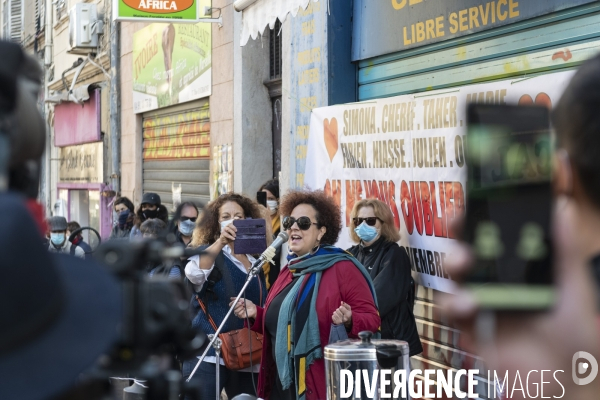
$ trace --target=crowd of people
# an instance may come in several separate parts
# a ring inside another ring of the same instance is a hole
[[[389,339],[406,340],[410,345],[410,355],[419,354],[422,350],[412,310],[416,286],[411,277],[409,259],[405,250],[396,243],[401,239],[388,206],[374,199],[357,203],[352,213],[352,238],[357,244],[346,251],[335,246],[342,227],[341,213],[335,202],[322,191],[291,191],[280,198],[278,180],[269,180],[259,189],[266,194],[266,206],[242,194],[228,193],[220,196],[200,210],[193,202],[184,202],[178,205],[171,218],[157,193],[145,193],[137,210],[127,197],[119,197],[112,203],[116,217],[109,240],[154,239],[171,233],[183,246],[205,250],[205,254],[165,264],[147,266],[148,275],[187,280],[194,293],[191,302],[193,328],[208,334],[214,334],[245,282],[249,271],[256,260],[257,254],[236,254],[235,247],[237,229],[233,220],[252,218],[266,220],[266,246],[283,230],[288,233],[287,254],[282,258],[280,247],[276,255],[251,282],[224,327],[223,333],[248,327],[263,336],[261,362],[241,369],[229,369],[221,359],[219,384],[230,399],[239,394],[248,393],[271,399],[321,399],[326,397],[324,347],[331,342],[333,328],[342,332],[336,338],[357,338],[360,331],[370,331]],[[70,233],[80,227],[76,222],[67,222],[64,217],[48,218],[50,239],[49,249],[84,257],[92,251],[79,235],[68,241]],[[212,399],[216,390],[216,360],[213,348],[193,376],[201,382],[201,399]],[[183,379],[188,378],[199,360],[180,360]]]
[[[342,224],[339,207],[323,191],[291,191],[280,197],[278,181],[269,181],[260,188],[267,194],[267,208],[245,195],[233,193],[223,194],[200,210],[192,203],[181,203],[169,222],[167,210],[156,193],[145,193],[136,213],[131,201],[123,196],[113,203],[118,216],[110,238],[117,240],[153,238],[170,231],[185,246],[204,249],[206,253],[174,264],[148,266],[148,274],[188,280],[194,289],[192,327],[208,334],[215,333],[244,283],[256,255],[235,253],[236,219],[263,218],[267,221],[268,243],[281,229],[288,233],[287,253],[253,279],[244,296],[234,307],[234,317],[227,321],[224,332],[248,328],[262,335],[261,363],[244,368],[229,369],[221,359],[219,389],[216,385],[215,353],[211,350],[193,378],[201,382],[202,398],[212,398],[216,389],[224,390],[230,398],[242,393],[255,393],[263,399],[326,399],[323,349],[330,341],[334,327],[346,337],[356,338],[359,331],[373,331],[385,338],[408,341],[411,357],[423,351],[413,313],[415,285],[411,277],[409,256],[397,243],[401,240],[388,205],[374,198],[357,201],[351,213],[350,238],[357,244],[346,250],[336,247]],[[500,371],[567,370],[573,354],[582,349],[596,355],[600,353],[597,327],[600,245],[596,232],[599,221],[600,175],[597,108],[598,104],[600,56],[582,65],[553,112],[557,148],[554,157],[554,176],[555,204],[553,236],[557,277],[557,306],[545,313],[498,313],[485,322],[469,292],[458,289],[455,295],[440,295],[438,301],[450,321],[461,330],[463,347],[483,357],[492,368]],[[72,235],[80,226],[59,216],[48,219],[48,250],[85,257],[91,250],[79,235]],[[469,269],[472,259],[470,248],[458,246],[447,268],[457,283]],[[597,392],[598,384],[582,386],[568,384],[549,388],[556,394],[566,391],[581,398],[592,398]],[[198,361],[194,359],[182,361],[182,376],[187,379]]]
[[[387,205],[372,199],[357,202],[351,214],[351,237],[357,244],[346,251],[335,246],[340,233],[340,212],[333,200],[320,191],[292,191],[279,198],[279,189],[273,181],[263,187],[268,200],[266,209],[247,196],[231,193],[220,196],[201,210],[191,203],[180,204],[171,221],[157,193],[145,193],[137,212],[132,202],[122,196],[113,203],[117,217],[110,240],[128,240],[158,237],[168,230],[185,246],[206,248],[206,253],[172,265],[148,265],[148,276],[165,275],[172,279],[187,279],[194,288],[192,326],[211,334],[222,320],[255,256],[235,253],[236,219],[265,218],[270,231],[285,230],[289,235],[287,256],[278,271],[273,265],[253,279],[243,299],[236,304],[226,329],[247,328],[263,334],[260,367],[252,365],[248,371],[224,367],[220,369],[222,389],[231,397],[241,392],[254,393],[265,399],[326,399],[323,348],[329,342],[333,329],[354,339],[360,330],[376,331],[384,337],[408,341],[411,356],[422,351],[412,313],[414,291],[407,254],[397,243],[399,238]],[[460,332],[462,347],[484,358],[489,368],[504,376],[504,371],[528,376],[527,371],[556,371],[568,373],[573,355],[583,351],[599,357],[598,325],[600,274],[600,163],[600,113],[600,55],[581,65],[552,114],[555,131],[553,240],[556,277],[556,306],[544,312],[504,312],[482,321],[482,314],[468,291],[460,290],[437,300],[445,315]],[[117,282],[103,270],[80,260],[93,252],[86,245],[76,223],[57,216],[47,219],[47,251],[37,241],[40,235],[30,227],[44,225],[36,219],[13,181],[1,198],[7,228],[1,231],[4,279],[0,281],[0,297],[6,306],[1,308],[2,334],[0,370],[3,380],[0,390],[3,398],[51,398],[73,385],[83,369],[90,366],[117,336],[121,312]],[[0,65],[0,100],[15,99],[17,74],[41,77],[38,64],[20,53],[18,46],[0,42],[6,61]],[[542,381],[542,398],[597,399],[600,379],[584,386],[566,379],[559,384]],[[473,259],[471,248],[462,244],[445,266],[458,284],[469,269]],[[214,370],[207,363],[195,376],[207,390],[201,398],[214,398]],[[182,367],[183,376],[189,376],[196,360],[186,360]],[[23,115],[33,115],[34,105]]]

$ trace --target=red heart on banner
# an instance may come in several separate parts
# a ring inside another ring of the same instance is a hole
[[[336,118],[332,118],[331,122],[327,119],[324,120],[324,137],[325,145],[331,162],[338,151],[338,124]]]

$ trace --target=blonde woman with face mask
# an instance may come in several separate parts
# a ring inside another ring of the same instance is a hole
[[[414,283],[412,282],[410,262],[406,250],[397,244],[400,239],[400,234],[394,224],[394,217],[388,205],[378,199],[364,199],[355,204],[351,213],[350,235],[352,240],[358,244],[348,249],[367,269],[372,279],[379,302],[379,310],[381,318],[381,334],[383,339],[392,339],[403,340],[409,343],[411,357],[423,351],[418,333],[410,299],[414,294]]]

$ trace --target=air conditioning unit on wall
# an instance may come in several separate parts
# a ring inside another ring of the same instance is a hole
[[[88,54],[96,51],[98,44],[100,35],[103,34],[103,19],[98,17],[97,8],[97,4],[79,3],[69,10],[69,48],[68,53],[75,54]]]

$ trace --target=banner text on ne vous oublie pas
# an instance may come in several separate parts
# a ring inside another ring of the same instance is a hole
[[[307,151],[305,187],[312,189],[324,189],[341,207],[343,228],[338,243],[340,247],[347,248],[353,245],[349,237],[350,213],[355,202],[364,198],[377,198],[388,204],[394,216],[394,222],[401,234],[400,244],[405,247],[411,260],[413,272],[419,276],[419,282],[426,287],[444,291],[452,291],[451,277],[445,272],[444,263],[451,252],[456,236],[451,227],[456,216],[464,211],[466,206],[466,168],[468,160],[466,149],[466,106],[471,102],[494,104],[539,104],[551,106],[556,103],[573,73],[569,71],[520,80],[516,79],[382,99],[373,101],[313,109]]]

